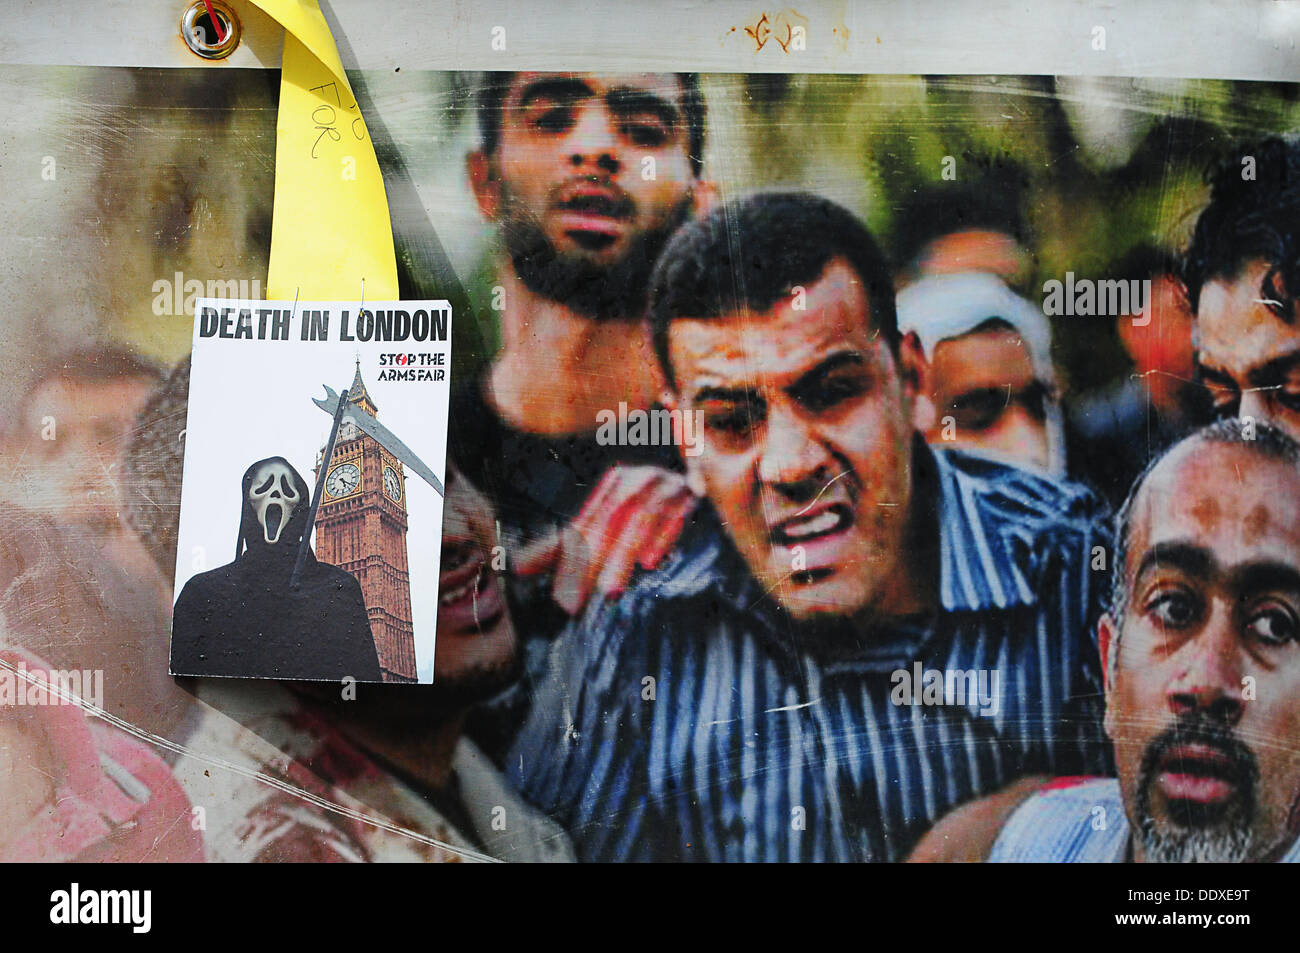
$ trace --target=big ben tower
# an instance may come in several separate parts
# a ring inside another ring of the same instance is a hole
[[[414,682],[417,678],[406,538],[408,525],[403,467],[377,442],[345,417],[340,426],[315,523],[317,558],[344,569],[359,580],[367,608],[372,633],[385,682]],[[377,417],[377,408],[362,381],[358,359],[355,377],[347,395],[350,402]],[[324,448],[318,453],[317,475],[321,464]]]

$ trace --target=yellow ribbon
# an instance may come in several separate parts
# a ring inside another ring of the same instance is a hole
[[[285,27],[277,133],[275,186],[267,297],[276,300],[397,300],[399,296],[393,239],[387,198],[375,151],[317,0],[249,0]]]

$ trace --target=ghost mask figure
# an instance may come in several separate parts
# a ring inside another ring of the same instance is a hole
[[[243,510],[237,554],[247,545],[250,551],[259,551],[272,546],[277,550],[296,549],[305,529],[306,512],[309,505],[309,487],[294,467],[281,457],[273,457],[253,463],[245,473],[242,481],[243,497]]]
[[[180,592],[172,616],[172,674],[329,680],[351,677],[360,682],[380,682],[383,676],[360,581],[344,569],[318,561],[303,540],[310,538],[311,487],[284,457],[272,457],[254,462],[243,474],[241,490],[242,515],[235,559],[230,563],[191,577]],[[297,587],[290,584],[301,546],[303,561]]]
[[[277,543],[288,519],[303,498],[294,485],[294,472],[287,466],[277,462],[270,462],[262,465],[254,474],[250,491],[250,501],[263,532],[265,542],[273,545]]]

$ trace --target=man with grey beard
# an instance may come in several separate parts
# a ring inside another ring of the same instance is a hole
[[[1106,730],[1114,746],[1118,778],[1041,779],[964,806],[936,826],[913,854],[911,860],[980,860],[1016,862],[1300,862],[1300,754],[1293,741],[1300,729],[1300,445],[1279,430],[1249,420],[1226,419],[1196,432],[1167,450],[1136,482],[1118,519],[1112,605],[1097,627],[1106,674]]]

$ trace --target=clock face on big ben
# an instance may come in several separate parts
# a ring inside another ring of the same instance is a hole
[[[402,498],[402,490],[401,481],[395,470],[391,467],[385,466],[383,471],[384,489],[389,498],[395,502],[400,502]]]
[[[361,478],[361,473],[358,467],[352,463],[344,463],[331,470],[326,480],[325,489],[330,496],[336,498],[346,496],[356,491],[359,486]]]

